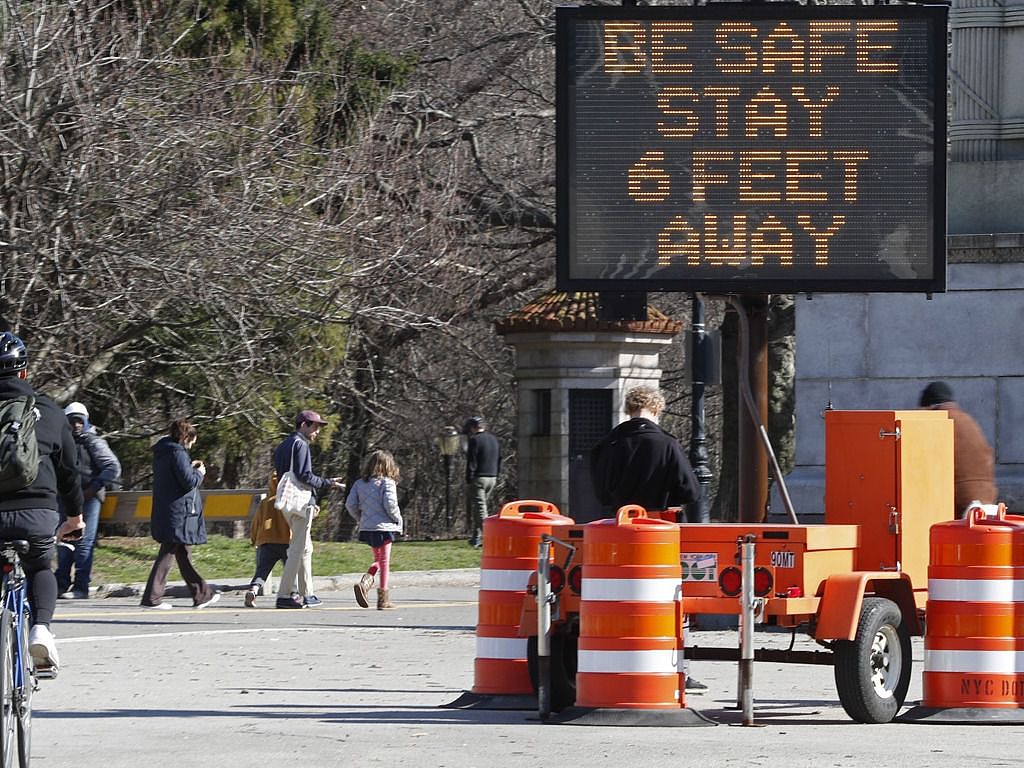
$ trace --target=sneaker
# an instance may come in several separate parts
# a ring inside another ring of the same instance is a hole
[[[302,602],[298,594],[294,593],[289,597],[277,597],[275,607],[281,609],[300,609],[304,607]]]
[[[140,606],[147,609],[160,610],[170,610],[174,608],[173,604],[164,602],[159,603],[151,605],[142,603]]]
[[[246,607],[251,608],[255,607],[255,601],[257,597],[257,591],[251,588],[245,592],[244,599],[244,603]]]
[[[37,624],[30,629],[29,637],[30,653],[37,669],[43,669],[56,671],[59,667],[59,660],[55,639],[49,628],[45,625]]]
[[[88,590],[83,590],[75,589],[70,592],[70,599],[80,600],[89,598],[89,594]]]
[[[700,691],[707,690],[708,686],[692,677],[687,677],[685,681],[685,691]]]
[[[68,590],[58,595],[59,599],[74,599],[75,594],[73,590]]]
[[[214,592],[206,601],[195,605],[194,606],[195,609],[201,609],[218,602],[221,596],[220,592]]]
[[[319,607],[323,605],[323,603],[317,596],[313,595],[309,595],[303,599],[303,603],[305,607],[310,608]]]

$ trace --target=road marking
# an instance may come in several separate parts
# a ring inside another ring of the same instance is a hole
[[[59,637],[58,642],[62,645],[101,641],[175,637],[195,635],[220,635],[277,632],[306,632],[310,631],[351,633],[355,632],[396,631],[407,631],[424,632],[423,626],[410,627],[392,626],[368,627],[325,627],[313,625],[290,627],[264,627],[229,629],[202,629],[118,635],[102,635],[67,638]],[[463,631],[468,634],[474,632],[473,628],[467,627]]]

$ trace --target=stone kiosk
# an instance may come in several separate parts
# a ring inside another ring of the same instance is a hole
[[[497,323],[497,330],[515,350],[515,376],[518,388],[518,415],[517,436],[520,498],[550,501],[557,505],[562,513],[584,523],[597,518],[601,510],[592,493],[588,460],[590,448],[625,417],[621,409],[625,391],[641,383],[659,387],[662,372],[658,357],[683,326],[649,305],[646,320],[598,320],[598,293],[550,292]]]

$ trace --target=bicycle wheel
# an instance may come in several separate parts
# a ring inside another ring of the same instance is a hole
[[[32,699],[35,687],[35,683],[33,671],[34,665],[29,649],[29,616],[27,611],[23,617],[18,646],[18,663],[21,669],[21,675],[14,693],[18,742],[18,755],[20,768],[29,768],[31,757]]]
[[[14,646],[13,615],[10,610],[5,608],[0,613],[0,767],[5,768],[12,768],[16,747],[16,708],[14,698]]]

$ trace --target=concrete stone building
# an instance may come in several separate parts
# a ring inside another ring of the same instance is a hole
[[[796,464],[787,484],[799,514],[812,515],[822,512],[824,451],[822,410],[830,405],[838,409],[895,409],[916,407],[919,392],[927,382],[940,378],[949,382],[962,406],[976,417],[995,449],[1000,496],[1011,508],[1024,512],[1024,199],[1024,27],[1024,0],[954,0],[951,10],[949,162],[947,178],[947,293],[934,295],[854,294],[815,295],[811,302],[802,297],[797,302]]]
[[[519,401],[517,430],[519,498],[548,500],[581,523],[597,518],[601,508],[592,494],[588,460],[590,448],[614,426],[626,418],[621,409],[625,391],[640,384],[658,386],[662,372],[658,357],[683,326],[649,305],[646,320],[603,321],[598,318],[597,293],[550,292],[497,323],[497,331],[515,351],[515,376]]]

